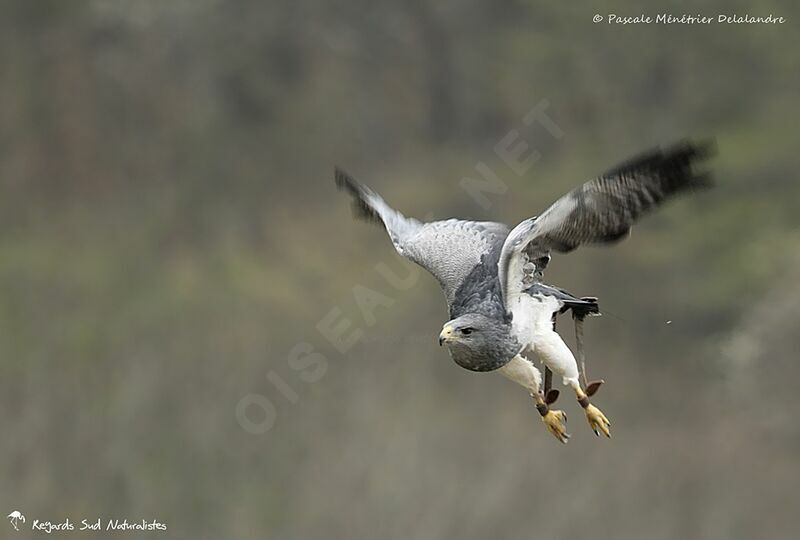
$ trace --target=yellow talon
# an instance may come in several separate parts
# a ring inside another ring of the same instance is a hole
[[[567,418],[565,413],[560,410],[548,410],[547,413],[542,416],[542,420],[550,433],[554,435],[559,441],[566,444],[571,436],[566,432],[566,425]]]
[[[609,438],[611,438],[610,431],[610,422],[600,409],[589,403],[585,408],[585,413],[589,424],[591,428],[595,433],[598,437],[600,431]]]

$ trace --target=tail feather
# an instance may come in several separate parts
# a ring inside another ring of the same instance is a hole
[[[577,300],[564,301],[564,307],[561,311],[562,313],[571,308],[573,317],[574,318],[584,318],[589,315],[595,315],[600,314],[599,305],[596,297],[582,297],[581,299]]]
[[[575,296],[563,289],[539,282],[533,284],[523,292],[530,294],[538,294],[555,297],[561,302],[562,306],[559,312],[562,314],[571,309],[575,318],[583,318],[588,315],[600,313],[598,299],[594,297],[585,297],[579,298]]]

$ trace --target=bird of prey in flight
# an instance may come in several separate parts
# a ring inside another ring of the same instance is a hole
[[[593,301],[576,298],[562,290],[542,283],[542,277],[553,252],[567,253],[584,244],[609,244],[625,238],[636,220],[675,195],[711,186],[710,174],[697,168],[710,153],[710,145],[682,142],[673,146],[643,154],[584,184],[564,195],[538,216],[526,219],[511,230],[502,223],[452,219],[424,223],[405,216],[388,205],[379,195],[338,168],[335,172],[336,185],[353,195],[356,215],[382,224],[398,253],[428,270],[439,282],[445,294],[450,319],[441,330],[438,343],[446,345],[453,360],[461,367],[478,372],[496,371],[529,390],[546,427],[561,442],[567,443],[566,414],[548,407],[554,401],[541,392],[541,374],[532,361],[534,355],[574,391],[592,429],[610,436],[608,419],[589,399],[595,389],[581,387],[576,358],[552,326],[553,315],[568,308],[591,310]]]

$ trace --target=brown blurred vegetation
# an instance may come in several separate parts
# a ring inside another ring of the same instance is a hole
[[[43,520],[104,516],[166,521],[170,538],[793,538],[796,533],[800,443],[797,352],[800,315],[800,185],[797,181],[800,67],[796,36],[800,12],[791,1],[710,2],[701,13],[781,14],[785,25],[613,26],[591,23],[593,13],[639,14],[640,3],[441,2],[148,0],[8,0],[0,3],[0,422],[2,431],[0,508]],[[425,274],[407,291],[395,291],[374,268],[381,261],[402,275],[401,261],[380,229],[352,221],[346,200],[333,189],[332,166],[340,163],[409,215],[458,216],[515,222],[537,213],[559,194],[640,150],[687,136],[717,136],[717,190],[673,205],[637,226],[631,239],[611,250],[588,249],[552,261],[548,280],[578,294],[599,296],[606,315],[586,325],[590,373],[608,380],[597,400],[613,421],[614,440],[595,440],[574,403],[564,398],[574,439],[562,448],[545,432],[526,393],[498,376],[470,374],[454,366],[434,340],[447,316],[438,286]],[[518,178],[491,149],[513,127],[543,155],[529,174]],[[484,160],[510,187],[485,211],[458,187]],[[263,394],[278,410],[273,428],[261,436],[245,432],[234,413],[241,397]],[[333,307],[364,329],[364,339],[341,355],[315,328]],[[290,349],[305,341],[328,359],[325,375],[309,384],[287,363]],[[354,285],[368,286],[394,300],[369,327],[351,296]],[[523,115],[544,98],[565,136],[561,141],[520,123]],[[298,399],[289,401],[267,377],[284,380]]]

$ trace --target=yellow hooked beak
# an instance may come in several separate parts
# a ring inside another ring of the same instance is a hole
[[[445,325],[442,330],[439,336],[439,344],[440,346],[447,342],[457,339],[455,335],[454,329],[449,325]]]

